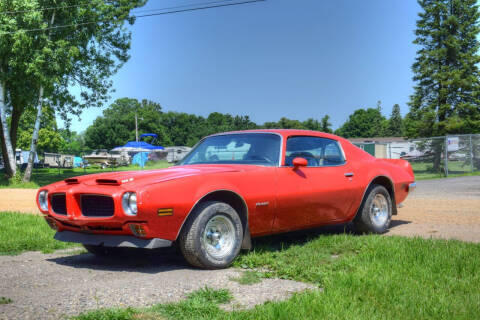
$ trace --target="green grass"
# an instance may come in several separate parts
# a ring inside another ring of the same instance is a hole
[[[42,216],[27,214],[8,212],[0,212],[0,255],[9,255],[18,254],[25,251],[41,251],[45,253],[60,249],[70,248],[78,245],[70,243],[61,242],[53,239],[55,232],[47,224]]]
[[[240,284],[245,285],[250,285],[258,283],[260,283],[262,279],[262,273],[255,271],[249,270],[247,270],[242,273],[240,277],[233,277],[229,279],[236,282]]]
[[[432,162],[411,162],[412,168],[414,171],[416,180],[423,180],[432,179],[445,178],[445,174],[443,171],[443,162],[442,165],[442,172],[436,172],[433,170],[433,166]],[[449,161],[448,164],[449,173],[448,177],[474,176],[480,175],[480,171],[471,172],[470,164],[460,161]]]
[[[0,188],[38,188],[58,181],[77,176],[99,173],[117,171],[137,171],[143,169],[137,165],[129,165],[131,166],[126,166],[102,169],[97,167],[65,169],[51,168],[38,168],[33,170],[31,181],[27,183],[10,181],[3,178],[3,174],[0,173]],[[172,166],[172,164],[164,161],[158,162],[147,162],[147,163],[143,170],[166,168]]]
[[[251,310],[228,312],[219,309],[216,299],[199,300],[190,298],[182,302],[170,304],[160,304],[150,308],[105,310],[84,314],[78,319],[290,319],[477,319],[480,303],[480,245],[455,241],[394,237],[341,235],[315,236],[272,237],[256,242],[254,251],[240,256],[235,265],[239,267],[268,270],[267,276],[313,283],[324,289],[295,294],[289,301],[262,304]]]
[[[12,299],[5,297],[1,296],[3,297],[0,297],[0,305],[8,304],[13,302]]]

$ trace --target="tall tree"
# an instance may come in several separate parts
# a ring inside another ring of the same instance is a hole
[[[478,53],[480,46],[478,38],[479,32],[479,9],[476,0],[418,0],[423,10],[419,15],[414,43],[419,46],[416,59],[412,67],[416,84],[409,103],[410,109],[408,116],[408,135],[413,136],[427,137],[449,134],[480,132],[480,82],[478,65],[480,58]],[[434,162],[434,170],[439,170],[442,144],[434,146],[436,156]]]
[[[404,133],[403,125],[403,121],[400,110],[400,106],[397,104],[395,104],[392,109],[392,112],[390,117],[388,121],[388,124],[385,135],[393,137],[403,137]]]
[[[332,133],[334,131],[331,128],[332,124],[329,122],[330,118],[330,116],[329,115],[325,115],[321,120],[321,129],[320,131],[328,133]]]
[[[2,146],[3,154],[8,153],[5,141],[16,137],[18,119],[27,107],[37,106],[37,112],[41,115],[42,106],[47,105],[54,107],[59,115],[66,120],[72,115],[79,115],[84,107],[100,106],[107,99],[111,85],[110,76],[116,72],[128,58],[131,35],[125,25],[125,20],[132,24],[135,20],[129,16],[131,10],[144,4],[146,0],[117,0],[113,1],[95,0],[86,1],[79,5],[77,1],[69,0],[59,2],[55,0],[12,0],[0,2],[0,68],[2,69],[0,83],[4,85],[5,103],[0,105],[0,116],[3,108],[11,110],[12,119],[9,136],[2,126]],[[78,95],[71,92],[72,88],[80,88],[82,94]]]

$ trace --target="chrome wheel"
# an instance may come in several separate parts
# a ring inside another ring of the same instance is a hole
[[[230,254],[233,249],[235,245],[235,230],[234,226],[232,222],[228,217],[222,215],[218,215],[211,218],[207,223],[203,233],[202,239],[202,243],[205,249],[209,255],[216,259],[221,259],[226,256]]]
[[[372,202],[370,209],[370,213],[372,220],[373,224],[378,227],[382,227],[387,221],[389,216],[389,206],[388,201],[384,195],[380,193],[376,194]]]

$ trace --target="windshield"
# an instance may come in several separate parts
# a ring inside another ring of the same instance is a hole
[[[279,161],[280,149],[280,136],[268,133],[243,133],[239,134],[227,134],[208,137],[202,141],[179,163],[180,165],[197,164],[245,164],[271,166],[277,166]]]

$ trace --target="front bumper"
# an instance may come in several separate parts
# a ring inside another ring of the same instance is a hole
[[[125,247],[136,248],[153,249],[165,247],[169,247],[172,245],[172,241],[157,238],[149,239],[141,239],[133,236],[123,235],[90,234],[70,231],[62,231],[56,233],[54,237],[57,240],[65,242],[70,242],[79,243],[87,245],[91,245],[109,247]]]

